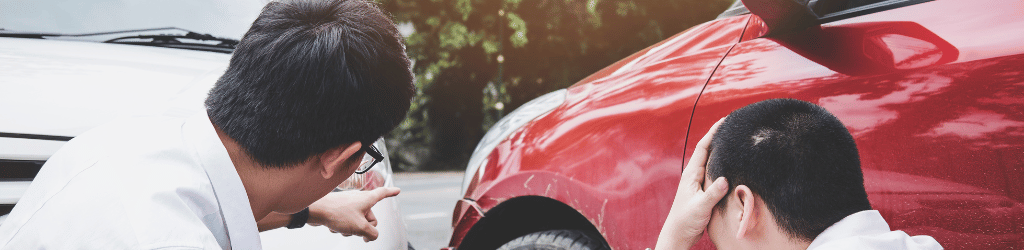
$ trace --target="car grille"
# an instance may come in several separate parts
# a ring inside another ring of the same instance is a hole
[[[14,207],[16,205],[12,204],[0,204],[0,215],[5,215],[10,213]]]
[[[45,161],[21,160],[0,160],[0,182],[8,182],[31,181],[33,180],[40,170]],[[16,204],[0,204],[0,216],[8,215]],[[0,217],[0,224],[4,220]]]
[[[37,175],[45,161],[19,160],[0,160],[0,181],[30,181]]]

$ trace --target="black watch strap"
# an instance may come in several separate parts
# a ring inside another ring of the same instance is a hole
[[[307,222],[309,217],[309,209],[308,207],[297,213],[291,215],[291,218],[289,223],[286,227],[290,229],[300,228],[304,226]]]

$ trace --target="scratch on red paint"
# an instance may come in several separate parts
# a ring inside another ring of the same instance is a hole
[[[609,199],[605,199],[600,210],[600,212],[598,218],[598,228],[603,228],[603,220],[605,212],[605,208],[607,204],[608,200]]]
[[[524,183],[523,185],[525,189],[529,190],[530,188],[529,189],[528,184],[535,176],[536,175],[531,175]]]
[[[548,192],[550,191],[551,185],[552,184],[548,184],[546,188],[546,190],[545,190],[543,195],[546,196],[547,196]]]

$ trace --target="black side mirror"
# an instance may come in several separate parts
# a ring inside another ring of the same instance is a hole
[[[818,17],[812,11],[805,3],[799,3],[793,0],[741,0],[746,8],[753,14],[761,18],[769,29],[764,36],[770,36],[788,33],[805,29],[811,27],[820,25]]]

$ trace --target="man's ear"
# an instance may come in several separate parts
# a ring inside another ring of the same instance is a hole
[[[744,185],[738,185],[735,189],[732,196],[733,196],[740,202],[737,202],[740,209],[738,228],[736,238],[741,239],[749,237],[752,233],[756,233],[758,224],[760,217],[757,199],[758,199],[750,189],[750,188]]]
[[[348,166],[346,163],[348,159],[360,152],[362,145],[359,141],[347,144],[343,144],[328,150],[321,155],[319,159],[321,168],[320,167],[321,174],[324,179],[330,179],[343,168]]]

